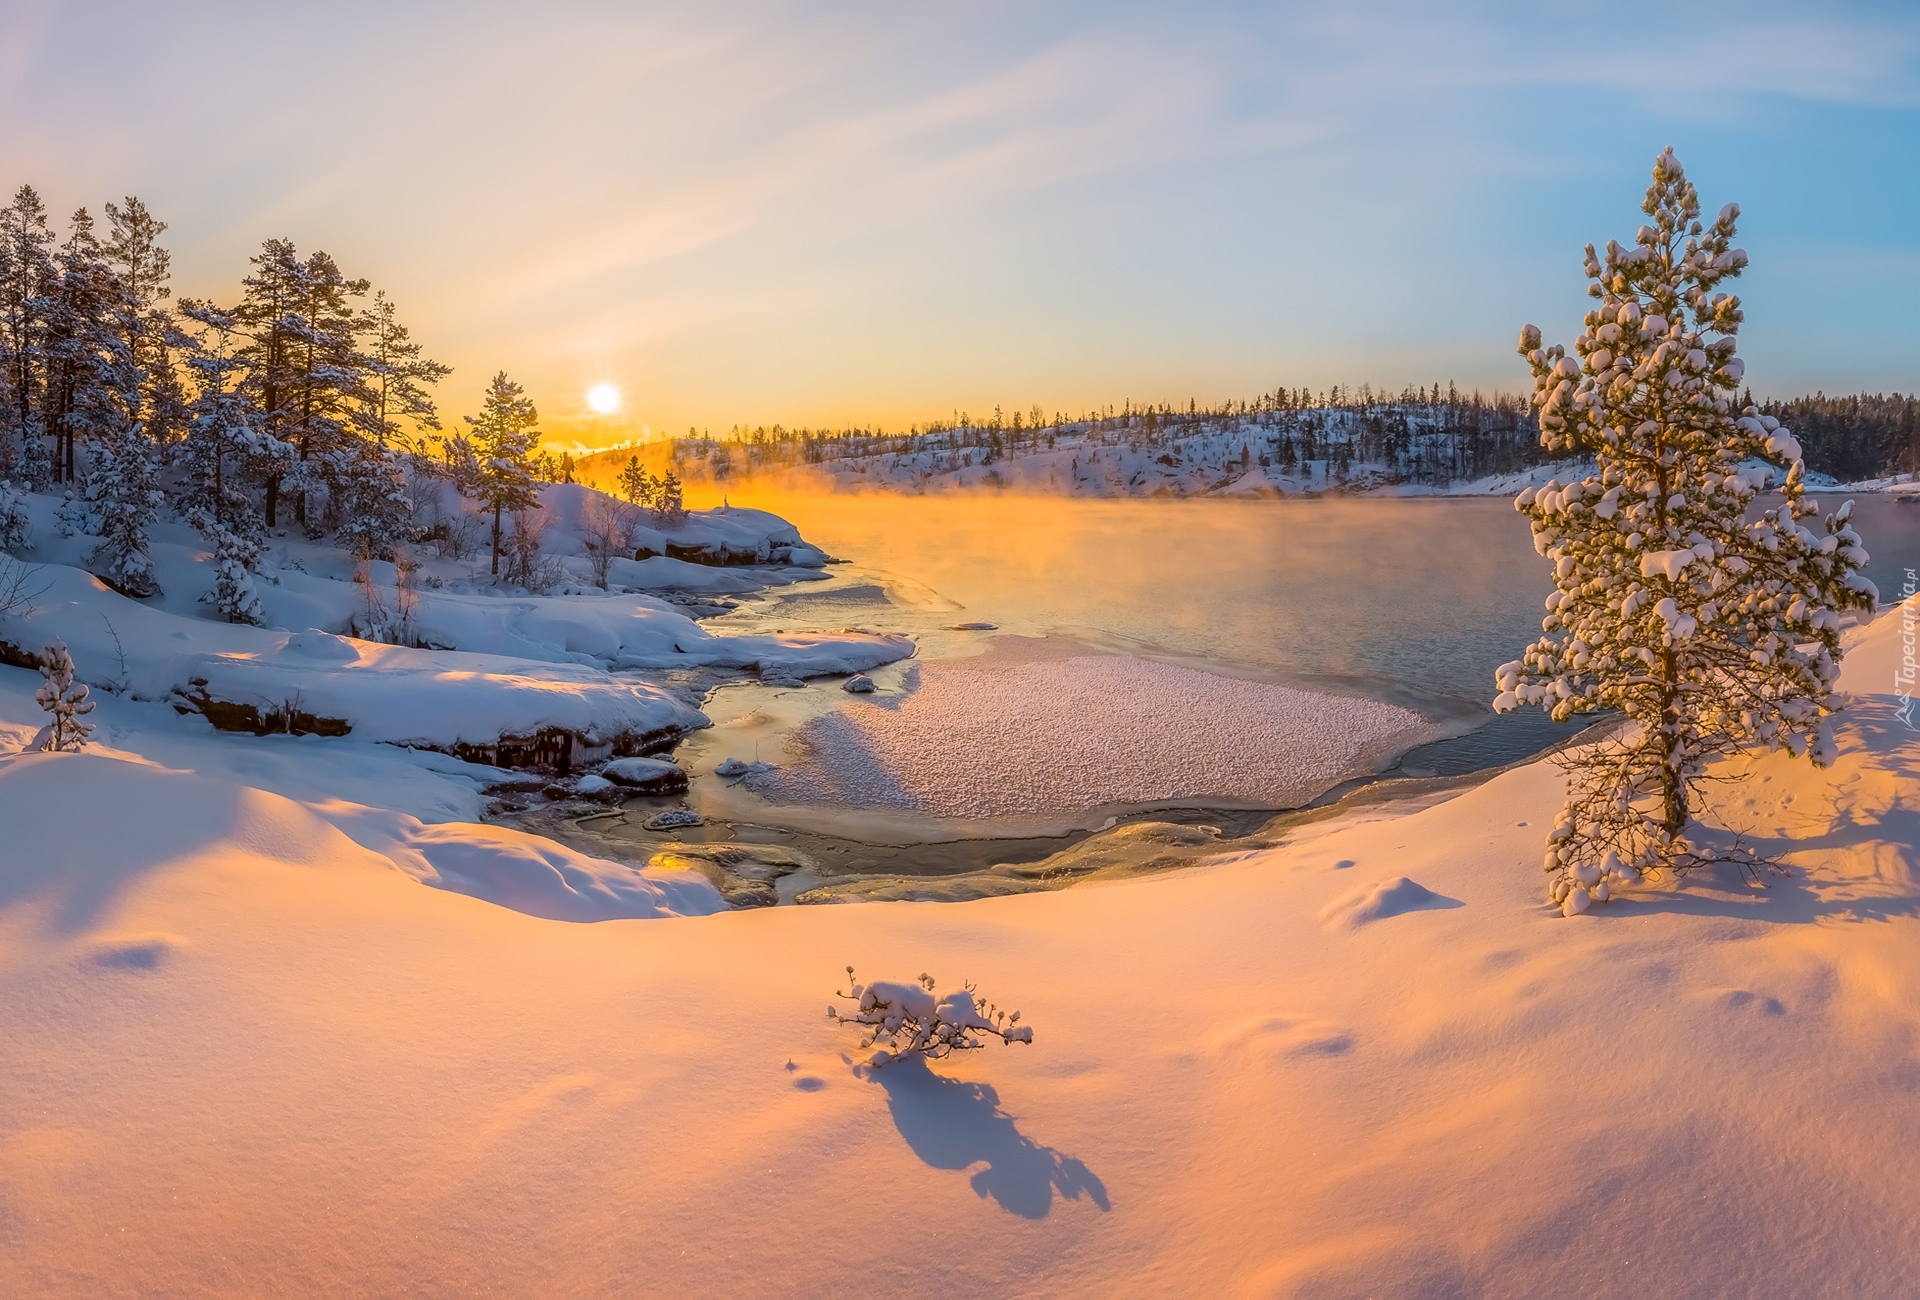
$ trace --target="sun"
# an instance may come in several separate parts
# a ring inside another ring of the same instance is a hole
[[[603,383],[590,388],[586,395],[587,403],[591,410],[599,414],[611,414],[619,409],[621,402],[621,394],[618,388],[611,384]]]

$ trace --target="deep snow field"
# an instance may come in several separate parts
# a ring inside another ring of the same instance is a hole
[[[607,862],[478,819],[493,769],[375,738],[444,744],[554,717],[682,726],[692,706],[624,666],[838,673],[895,661],[910,648],[871,632],[718,637],[654,596],[491,596],[447,582],[423,608],[455,648],[405,651],[323,634],[225,627],[192,610],[190,536],[160,549],[168,596],[138,616],[52,555],[32,632],[66,635],[90,680],[116,659],[102,610],[129,651],[124,694],[96,688],[96,744],[80,756],[19,753],[40,723],[30,670],[0,669],[0,1294],[1371,1295],[1903,1295],[1920,1258],[1920,946],[1920,747],[1893,691],[1912,633],[1897,609],[1849,635],[1840,762],[1824,773],[1778,756],[1735,767],[1713,819],[1793,866],[1761,889],[1733,876],[1656,884],[1571,921],[1546,908],[1539,846],[1559,803],[1557,771],[1528,763],[1427,806],[1375,804],[1295,828],[1285,844],[1139,882],[954,904],[889,903],[728,911],[704,878]],[[822,1014],[851,962],[863,977],[968,979],[1035,1028],[1035,1041],[922,1067],[861,1068],[853,1034]],[[270,702],[289,680],[354,723],[349,737],[225,735],[159,697],[181,671]],[[355,589],[293,545],[266,600],[351,601]]]

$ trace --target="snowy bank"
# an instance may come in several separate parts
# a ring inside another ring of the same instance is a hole
[[[0,619],[0,660],[25,666],[43,644],[63,639],[91,687],[177,703],[234,730],[349,733],[363,739],[463,751],[563,731],[590,748],[630,754],[665,744],[706,722],[701,713],[635,672],[711,668],[811,676],[860,672],[914,653],[910,638],[857,631],[721,637],[660,598],[595,590],[569,595],[511,595],[466,579],[439,577],[408,592],[407,647],[338,635],[375,624],[370,605],[392,626],[403,601],[392,563],[372,562],[357,583],[353,559],[335,547],[285,543],[259,577],[263,627],[218,621],[204,598],[215,583],[213,557],[184,525],[161,525],[152,551],[163,595],[138,601],[115,592],[83,568],[91,539],[58,536],[49,498],[29,498],[36,521],[30,606]],[[634,570],[674,565],[674,573],[629,576],[664,587],[741,592],[767,585],[766,571],[711,567],[658,557],[615,562]],[[686,537],[780,538],[793,529],[769,513],[725,511],[720,524],[691,520]],[[726,581],[689,581],[675,575],[681,570]]]
[[[686,512],[683,520],[672,524],[659,523],[649,511],[632,511],[638,522],[630,533],[629,546],[637,560],[659,557],[705,566],[790,566],[803,569],[819,569],[828,561],[824,552],[805,543],[794,525],[769,511],[726,506]],[[558,554],[584,555],[589,504],[595,498],[607,499],[605,494],[577,483],[543,487],[540,496],[549,523],[542,546]]]

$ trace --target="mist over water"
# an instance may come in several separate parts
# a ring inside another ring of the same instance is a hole
[[[806,495],[748,486],[729,488],[732,503],[774,510],[795,522],[805,536],[885,583],[887,601],[871,585],[846,592],[800,591],[772,616],[800,624],[830,620],[926,633],[955,622],[983,620],[1013,634],[1070,636],[1134,652],[1200,662],[1224,671],[1330,682],[1399,700],[1424,701],[1430,713],[1491,723],[1480,734],[1416,759],[1441,773],[1512,760],[1572,733],[1533,711],[1489,719],[1493,671],[1538,636],[1549,566],[1534,552],[1526,520],[1505,499],[1109,500],[992,496]],[[1855,522],[1875,560],[1868,573],[1888,596],[1897,597],[1905,565],[1920,562],[1920,507],[1864,496],[1856,501]]]
[[[1253,502],[851,495],[734,500],[776,510],[796,522],[804,535],[864,569],[902,578],[901,595],[922,586],[959,607],[945,621],[985,619],[1012,633],[1067,635],[1244,670],[1390,682],[1434,694],[1475,698],[1488,693],[1493,666],[1513,654],[1537,626],[1540,603],[1549,588],[1545,566],[1533,552],[1525,522],[1505,501],[1309,501]]]

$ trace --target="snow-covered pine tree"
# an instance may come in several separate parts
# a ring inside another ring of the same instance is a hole
[[[257,625],[264,621],[265,613],[252,577],[252,570],[257,563],[260,550],[258,542],[222,528],[216,528],[214,533],[215,549],[215,585],[202,599],[230,622]]]
[[[13,551],[27,548],[31,543],[30,524],[25,495],[15,490],[9,481],[0,481],[0,551]]]
[[[78,483],[86,471],[77,449],[82,439],[104,437],[121,403],[110,389],[131,379],[137,394],[141,377],[133,353],[117,326],[128,310],[124,290],[107,265],[89,212],[83,208],[72,214],[69,235],[56,254],[57,281],[45,304],[46,372],[43,416],[54,438],[53,481]],[[119,374],[122,363],[132,369]]]
[[[168,226],[154,217],[139,198],[128,195],[122,207],[110,201],[104,205],[110,231],[100,250],[119,291],[115,297],[114,322],[143,374],[143,418],[153,442],[164,449],[184,434],[187,418],[187,397],[174,364],[172,321],[164,303],[170,296],[170,253],[157,242]]]
[[[244,341],[235,354],[245,363],[239,387],[257,412],[257,428],[281,445],[297,411],[294,357],[295,339],[300,327],[302,264],[291,241],[269,239],[252,259],[253,273],[243,279],[244,296],[232,315],[232,324]],[[270,467],[264,481],[264,521],[268,528],[276,526],[281,485],[294,457],[288,456],[285,464]]]
[[[161,593],[149,548],[148,531],[164,498],[158,487],[155,450],[141,416],[140,372],[118,336],[108,333],[93,361],[93,377],[85,392],[85,403],[67,418],[94,435],[94,461],[86,477],[86,499],[100,543],[90,559],[98,575],[129,596],[150,597]]]
[[[0,423],[9,435],[2,450],[13,462],[13,478],[30,489],[47,481],[50,466],[45,441],[46,311],[57,281],[51,251],[55,241],[43,203],[30,185],[22,185],[8,205],[0,209],[0,363],[4,363],[6,400]]]
[[[247,363],[235,352],[237,324],[234,313],[206,301],[187,299],[179,304],[180,316],[197,329],[174,332],[171,340],[194,379],[195,394],[188,407],[185,435],[172,454],[181,472],[181,491],[174,504],[183,518],[218,546],[219,534],[227,531],[257,546],[263,531],[263,520],[244,486],[251,471],[268,471],[286,460],[286,448],[259,429],[259,413],[239,387]]]
[[[85,746],[93,730],[92,725],[78,720],[95,708],[85,683],[74,683],[75,667],[65,643],[57,640],[44,647],[37,658],[43,684],[36,692],[36,703],[52,717],[36,739],[33,749],[51,752],[77,752]]]
[[[352,436],[353,416],[368,402],[368,360],[356,344],[361,321],[351,301],[367,293],[368,281],[347,279],[331,257],[319,251],[302,260],[290,240],[269,240],[252,260],[254,272],[243,280],[246,292],[234,318],[247,343],[238,352],[248,362],[244,388],[261,412],[263,430],[293,448],[293,464],[268,474],[264,514],[269,528],[275,524],[281,492],[293,494],[297,520],[308,524],[308,496],[330,485],[328,456]]]
[[[366,548],[371,555],[388,556],[411,528],[417,500],[409,490],[408,471],[423,475],[429,463],[421,452],[430,434],[442,428],[428,387],[451,373],[451,368],[424,357],[422,344],[413,340],[384,291],[376,291],[372,306],[361,313],[357,327],[364,338],[362,353],[367,371],[353,425],[359,435],[335,460],[335,473],[340,492],[342,531],[354,548]]]
[[[463,476],[462,490],[492,512],[492,574],[499,575],[503,513],[524,510],[538,503],[537,485],[531,470],[531,458],[540,438],[537,409],[521,388],[502,371],[496,374],[489,387],[480,417],[463,417],[471,427],[472,472]]]
[[[658,484],[654,514],[658,525],[664,528],[677,526],[685,520],[682,485],[675,471],[669,465]]]
[[[338,507],[341,537],[351,550],[377,557],[391,556],[395,543],[404,540],[411,526],[413,510],[401,454],[362,437],[351,438],[327,457],[329,483]]]
[[[620,472],[619,479],[620,492],[630,504],[643,509],[651,509],[656,504],[659,483],[640,462],[638,456],[634,454]]]
[[[1625,726],[1611,738],[1568,755],[1569,800],[1547,842],[1550,898],[1570,916],[1652,869],[1684,870],[1725,858],[1687,840],[1700,780],[1710,760],[1736,751],[1783,748],[1823,765],[1831,756],[1841,610],[1870,609],[1878,594],[1860,572],[1868,558],[1848,520],[1851,502],[1823,518],[1804,494],[1800,446],[1776,421],[1734,404],[1744,369],[1734,351],[1741,304],[1715,287],[1743,269],[1747,255],[1732,246],[1738,207],[1730,203],[1709,223],[1700,222],[1698,195],[1669,148],[1656,162],[1635,246],[1585,250],[1590,295],[1597,300],[1571,356],[1527,325],[1519,345],[1534,374],[1542,443],[1556,454],[1593,456],[1597,472],[1578,482],[1522,492],[1515,506],[1530,518],[1536,549],[1555,565],[1542,638],[1496,674],[1498,711],[1537,703],[1558,720],[1606,709],[1625,713]],[[1777,477],[1782,501],[1747,518],[1758,493]]]
[[[426,388],[451,374],[450,367],[423,357],[423,347],[398,320],[396,309],[384,291],[376,291],[372,306],[360,314],[359,329],[366,338],[363,349],[367,365],[366,399],[359,413],[360,432],[382,447],[390,446],[404,430],[403,421],[410,421],[417,430],[440,430],[436,406]]]

